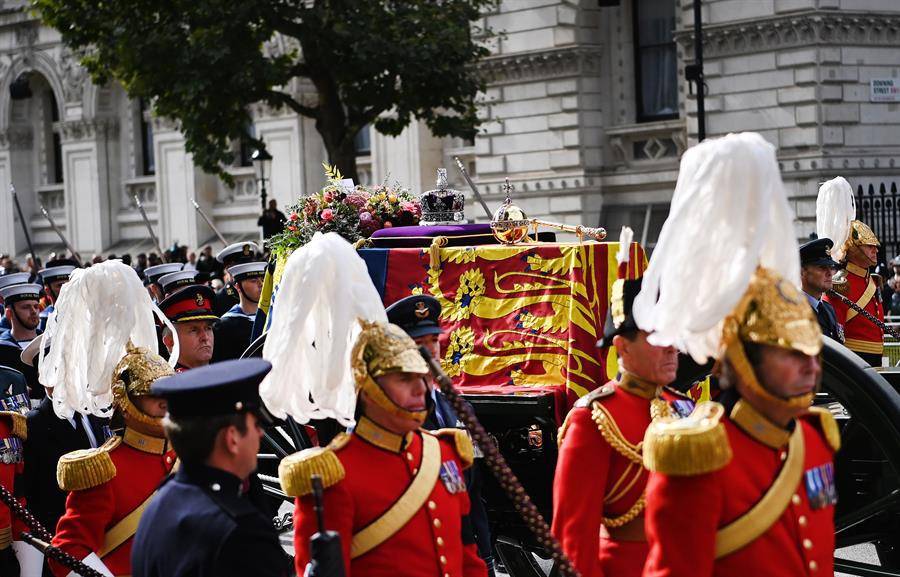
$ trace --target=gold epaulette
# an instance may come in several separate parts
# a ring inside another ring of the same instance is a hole
[[[585,408],[590,407],[593,402],[595,401],[611,395],[615,392],[615,385],[608,383],[600,387],[591,391],[577,400],[574,406],[580,408]]]
[[[464,469],[469,468],[474,461],[474,449],[472,441],[465,430],[454,428],[444,428],[431,432],[436,436],[453,441],[455,449],[462,463]]]
[[[0,418],[6,418],[10,420],[11,424],[12,434],[22,440],[27,440],[27,421],[25,415],[14,411],[0,411]]]
[[[279,465],[278,471],[280,483],[283,491],[290,497],[303,497],[313,493],[312,476],[317,474],[320,478],[324,489],[330,487],[341,481],[345,476],[345,470],[336,453],[350,440],[350,436],[344,433],[339,433],[328,446],[306,449],[282,459]]]
[[[121,444],[121,438],[117,436],[112,436],[101,447],[73,451],[62,456],[57,464],[57,481],[60,489],[67,492],[84,490],[96,487],[113,479],[116,475],[116,468],[109,453]]]
[[[699,403],[689,417],[678,419],[659,419],[652,422],[646,431],[643,444],[643,458],[644,466],[651,471],[674,476],[693,476],[717,471],[726,466],[732,459],[732,453],[726,430],[720,421],[725,409],[718,402]]]
[[[830,411],[822,407],[811,407],[809,412],[812,417],[816,418],[819,424],[827,442],[833,451],[837,452],[841,446],[841,440],[839,428],[834,417]]]

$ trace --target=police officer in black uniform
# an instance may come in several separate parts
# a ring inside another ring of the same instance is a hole
[[[233,280],[233,285],[239,295],[239,302],[221,316],[219,321],[214,325],[215,339],[215,345],[212,362],[218,362],[231,359],[239,358],[250,343],[263,281],[267,267],[267,262],[258,261],[234,265],[227,269]]]
[[[290,574],[291,565],[281,546],[274,526],[245,495],[244,486],[256,468],[263,423],[270,421],[259,396],[259,384],[272,367],[267,361],[260,359],[240,359],[207,366],[158,380],[151,387],[152,394],[164,397],[168,404],[168,414],[164,421],[166,433],[181,462],[176,474],[162,486],[141,517],[132,549],[132,569],[134,577],[221,577],[238,576],[281,577]]]
[[[414,295],[400,300],[387,307],[386,312],[390,322],[403,328],[418,345],[426,347],[435,359],[440,359],[440,349],[439,338],[443,331],[439,324],[441,305],[435,298],[425,295]],[[485,562],[490,576],[494,575],[492,549],[487,514],[481,495],[482,480],[480,470],[474,466],[465,471],[466,482],[471,504],[470,519],[473,536],[480,556]],[[430,392],[426,397],[426,403],[429,407],[429,414],[422,428],[428,430],[434,430],[446,428],[464,428],[451,404],[436,385],[430,387]],[[482,457],[476,445],[476,457]]]
[[[226,270],[236,264],[251,262],[258,260],[257,256],[260,252],[259,246],[252,242],[233,243],[226,247],[216,255],[216,259],[223,265]],[[217,316],[221,316],[231,309],[234,305],[239,303],[239,298],[235,289],[231,281],[226,275],[226,282],[224,287],[216,293],[214,312]]]
[[[802,288],[817,318],[823,334],[841,343],[844,342],[843,327],[838,323],[835,311],[831,304],[822,299],[823,294],[832,288],[834,274],[840,266],[831,256],[833,241],[827,238],[819,238],[803,244],[800,248],[801,270],[801,280]]]

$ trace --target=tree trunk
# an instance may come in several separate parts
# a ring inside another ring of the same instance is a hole
[[[357,158],[355,144],[352,139],[349,139],[349,146],[344,144],[333,146],[329,146],[326,139],[326,149],[328,153],[329,161],[331,165],[336,166],[344,178],[353,179],[355,184],[360,184],[358,173],[356,160]]]

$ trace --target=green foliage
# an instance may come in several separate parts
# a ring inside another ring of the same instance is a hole
[[[230,140],[242,137],[251,121],[248,106],[260,102],[286,107],[315,120],[332,164],[340,165],[349,178],[356,178],[354,138],[368,123],[389,136],[398,134],[415,118],[423,119],[435,135],[472,138],[477,130],[476,98],[483,85],[473,65],[489,51],[473,37],[488,38],[491,33],[476,26],[482,11],[494,7],[496,0],[316,0],[311,2],[290,0],[133,0],[125,3],[109,0],[32,0],[43,20],[60,31],[65,42],[76,50],[97,84],[116,79],[132,97],[153,100],[156,113],[177,120],[186,138],[187,149],[203,169],[222,174],[221,164],[231,162]],[[303,91],[313,94],[309,99],[300,98]]]

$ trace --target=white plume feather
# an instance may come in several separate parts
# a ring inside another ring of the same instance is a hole
[[[652,332],[651,343],[674,346],[690,354],[698,363],[718,355],[722,321],[734,308],[745,292],[757,267],[763,266],[780,274],[799,287],[799,254],[793,226],[794,216],[790,208],[779,172],[774,147],[756,133],[739,133],[701,143],[686,151],[683,157],[670,211],[643,279],[642,290],[633,304],[637,324]]]
[[[839,262],[844,258],[844,247],[851,231],[851,223],[856,217],[855,200],[852,187],[844,177],[836,177],[822,184],[819,189],[816,204],[816,231],[819,238],[827,238],[832,240],[834,244],[831,254],[833,259]]]
[[[633,230],[627,226],[623,226],[619,238],[619,248],[616,257],[618,265],[629,262],[630,258],[630,250],[633,239]]]
[[[380,297],[370,278],[365,264],[350,244],[336,233],[315,234],[313,240],[294,252],[287,261],[272,314],[272,320],[262,355],[274,366],[260,386],[260,393],[268,409],[279,418],[289,415],[299,422],[305,423],[312,419],[331,417],[346,426],[353,424],[356,401],[356,393],[350,358],[352,347],[361,329],[358,320],[387,322],[387,317]]]
[[[43,336],[44,342],[53,342],[48,354],[42,346],[39,355],[40,383],[53,388],[53,405],[55,413],[61,417],[71,417],[75,411],[105,417],[109,417],[113,410],[112,380],[115,367],[125,354],[128,342],[158,353],[157,337],[153,318],[155,314],[175,332],[173,327],[154,303],[134,270],[119,260],[111,260],[83,269],[76,269],[61,290]],[[178,357],[177,337],[170,364]]]

